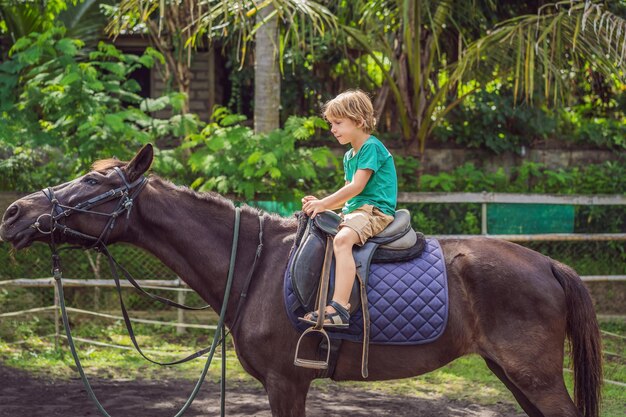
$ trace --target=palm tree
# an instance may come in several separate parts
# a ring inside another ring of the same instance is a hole
[[[300,33],[323,34],[327,29],[332,31],[337,29],[336,17],[324,6],[317,2],[309,0],[265,0],[256,2],[255,9],[259,11],[255,28],[251,33],[254,37],[255,45],[255,62],[254,129],[256,133],[266,133],[279,127],[282,60],[284,50],[288,47],[299,49],[310,47]]]
[[[245,60],[249,44],[255,40],[255,132],[267,132],[279,127],[281,53],[287,46],[300,47],[307,42],[300,37],[300,32],[312,27],[313,32],[321,33],[328,28],[336,27],[333,17],[324,6],[310,0],[183,0],[179,2],[164,2],[160,0],[122,0],[117,17],[110,28],[116,32],[144,24],[152,42],[166,58],[166,67],[181,92],[188,94],[190,76],[189,67],[193,47],[199,42],[219,40],[228,47],[238,48],[241,63]]]
[[[278,53],[279,35],[278,18],[275,14],[273,5],[270,5],[259,11],[257,18],[261,25],[257,31],[255,38],[254,69],[255,82],[254,103],[254,133],[267,133],[280,127],[279,123],[281,75],[279,65]]]
[[[623,69],[625,49],[626,21],[607,10],[605,2],[574,0],[554,3],[536,2],[497,2],[491,0],[375,0],[360,2],[361,17],[359,28],[343,27],[351,42],[357,45],[374,60],[385,76],[385,83],[378,96],[377,107],[380,112],[388,103],[387,97],[391,98],[399,117],[401,132],[407,152],[424,157],[427,140],[433,129],[447,113],[481,85],[474,81],[487,81],[502,77],[513,77],[515,94],[531,100],[535,89],[542,88],[546,97],[561,98],[568,87],[569,72],[583,68],[584,63],[609,76],[616,76]],[[503,15],[511,18],[492,27]]]

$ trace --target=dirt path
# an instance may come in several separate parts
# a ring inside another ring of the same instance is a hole
[[[369,417],[374,416],[417,417],[520,417],[524,415],[516,412],[512,407],[503,405],[486,407],[445,400],[427,400],[410,397],[393,396],[372,392],[362,392],[349,388],[340,387],[332,394],[312,388],[307,401],[307,417]],[[62,416],[66,417],[95,416],[100,414],[87,395],[80,379],[68,380],[50,380],[35,378],[24,372],[0,366],[0,417],[39,417]],[[178,411],[192,388],[192,382],[170,380],[161,382],[147,381],[109,381],[96,379],[92,383],[99,398],[109,413],[115,417],[127,416],[138,417],[170,417]],[[227,392],[227,417],[271,417],[267,397],[262,389],[230,386]],[[184,416],[219,416],[219,386],[206,382],[196,400]]]

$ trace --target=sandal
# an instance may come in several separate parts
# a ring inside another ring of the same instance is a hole
[[[342,328],[344,329],[349,327],[350,314],[348,310],[343,306],[337,302],[333,300],[331,300],[328,305],[334,308],[335,312],[330,313],[326,313],[325,318],[323,325],[324,328]],[[311,318],[299,317],[299,320],[309,324],[316,325],[317,323],[318,315],[317,310],[309,313]]]

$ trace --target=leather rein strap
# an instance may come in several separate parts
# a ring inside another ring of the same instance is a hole
[[[191,395],[186,403],[175,417],[181,416],[192,403],[205,377],[217,346],[221,339],[222,347],[221,411],[221,416],[225,416],[225,339],[227,335],[224,322],[229,297],[231,290],[235,267],[240,225],[240,208],[236,207],[233,239],[226,287],[216,333],[211,346],[179,360],[162,363],[148,358],[141,350],[134,335],[131,322],[123,301],[119,279],[118,268],[132,285],[143,294],[159,302],[175,307],[190,310],[202,310],[210,307],[189,307],[145,291],[125,268],[116,261],[107,248],[106,241],[120,214],[126,212],[128,220],[135,199],[148,182],[148,178],[142,177],[129,184],[120,168],[114,168],[125,184],[72,207],[61,204],[50,187],[42,191],[52,204],[52,213],[40,215],[31,227],[44,234],[50,234],[50,246],[52,253],[53,274],[58,291],[63,321],[71,352],[88,393],[100,412],[105,416],[110,417],[96,397],[87,379],[77,355],[68,320],[64,299],[61,262],[54,238],[54,231],[59,230],[66,234],[71,234],[82,239],[95,242],[89,247],[105,254],[108,259],[118,294],[125,323],[132,342],[136,349],[146,360],[159,365],[171,365],[186,362],[209,352],[204,369]],[[108,217],[109,219],[99,236],[91,236],[70,228],[59,221],[75,212],[95,214]],[[244,282],[231,328],[231,332],[239,320],[251,281],[263,248],[263,231],[264,217],[259,215],[259,242],[251,268]],[[95,206],[110,201],[116,198],[121,199],[112,213],[103,213],[90,210]],[[41,219],[45,216],[50,216],[50,230],[42,230]],[[82,247],[70,247],[66,249],[79,249]]]
[[[239,235],[240,217],[240,208],[236,208],[234,230],[230,261],[226,286],[224,294],[223,303],[217,325],[217,330],[210,348],[208,357],[202,372],[189,398],[178,413],[174,417],[181,417],[189,407],[197,395],[202,384],[205,378],[211,363],[216,349],[220,341],[224,336],[224,321],[233,280]],[[111,417],[106,411],[97,398],[86,376],[76,350],[70,327],[64,299],[62,280],[62,273],[59,255],[55,253],[53,256],[53,276],[55,280],[58,291],[63,323],[72,355],[88,394],[102,415],[106,417]],[[222,376],[224,373],[224,365],[225,361],[224,352],[222,352]],[[222,406],[221,415],[224,416],[224,403],[222,400]],[[225,378],[222,378],[222,384],[225,384]],[[119,287],[118,280],[115,284]],[[222,385],[222,393],[225,392]]]

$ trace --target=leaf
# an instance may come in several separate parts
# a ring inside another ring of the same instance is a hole
[[[203,177],[199,177],[193,181],[190,186],[191,189],[197,190],[201,185],[205,183],[205,179]]]
[[[163,96],[156,99],[146,98],[140,105],[140,109],[144,111],[151,112],[159,111],[165,109],[170,103],[170,96]]]
[[[220,122],[220,125],[225,126],[231,126],[239,123],[246,120],[247,118],[243,115],[236,115],[230,114],[223,117]]]
[[[294,129],[293,135],[296,139],[300,140],[310,138],[314,132],[305,126],[303,126],[305,125],[301,126],[295,130]]]
[[[207,146],[211,151],[216,152],[222,150],[225,146],[225,142],[223,137],[219,136],[214,136],[210,138],[209,138],[206,143]]]
[[[316,148],[311,150],[310,157],[312,162],[317,166],[323,167],[328,165],[329,159],[330,159],[329,150],[325,148]]]
[[[18,54],[17,58],[19,62],[25,64],[30,65],[34,64],[40,60],[42,56],[43,51],[41,47],[37,45],[30,48],[19,54]]]
[[[200,151],[191,154],[188,160],[188,164],[191,168],[193,172],[196,172],[200,170],[200,169],[204,167],[204,159],[206,156],[206,154]]]
[[[123,64],[114,62],[98,62],[97,65],[115,75],[120,76],[125,76],[126,72],[125,66]]]
[[[78,47],[79,47],[81,42],[76,40],[65,38],[58,41],[55,46],[55,49],[63,54],[73,56],[77,55],[78,51]]]
[[[145,67],[148,68],[152,68],[154,65],[155,61],[153,56],[144,54],[144,55],[139,58],[139,62]]]
[[[256,151],[251,154],[250,155],[247,160],[247,163],[253,165],[257,163],[261,158],[262,154],[260,151]]]
[[[274,153],[268,152],[270,153],[267,153],[262,156],[262,160],[268,165],[273,166],[277,165],[278,160],[277,159]]]
[[[69,85],[81,79],[80,74],[76,72],[70,72],[70,73],[63,77],[59,82],[59,84],[64,85]]]
[[[9,55],[10,56],[25,49],[31,45],[32,41],[27,37],[20,37],[15,43],[11,49]]]
[[[125,128],[124,119],[118,114],[107,114],[104,118],[105,123],[110,126],[112,130],[116,132],[120,132],[124,130]]]
[[[247,199],[251,199],[254,197],[255,193],[255,187],[252,183],[245,182],[241,183],[240,183],[239,187],[243,193],[246,198]]]
[[[282,175],[281,171],[277,168],[276,167],[272,167],[269,169],[269,173],[271,177],[271,178],[276,179],[280,178]]]

